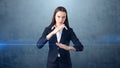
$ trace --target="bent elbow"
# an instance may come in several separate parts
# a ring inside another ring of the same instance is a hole
[[[81,46],[79,51],[83,51],[84,49],[83,45]]]
[[[84,49],[83,45],[79,45],[81,46],[74,46],[74,48],[75,48],[77,52],[81,51],[85,50]]]
[[[36,47],[37,45],[37,48],[41,49],[43,46],[43,45],[37,43]]]
[[[37,47],[40,49],[41,48],[45,45],[48,40],[47,39],[43,37],[44,38],[40,38],[37,43]]]

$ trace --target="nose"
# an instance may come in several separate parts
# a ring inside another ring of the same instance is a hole
[[[63,22],[63,18],[60,18],[60,22]]]

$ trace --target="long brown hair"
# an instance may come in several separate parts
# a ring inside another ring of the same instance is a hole
[[[70,28],[69,25],[67,13],[67,11],[64,7],[60,6],[56,8],[54,12],[53,17],[51,23],[48,27],[50,28],[54,25],[56,24],[55,17],[56,13],[59,11],[65,12],[66,14],[66,19],[64,23],[67,28]]]

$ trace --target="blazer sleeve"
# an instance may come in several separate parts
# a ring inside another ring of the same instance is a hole
[[[73,41],[74,46],[73,46],[76,50],[77,51],[82,51],[83,50],[83,46],[75,34],[72,28],[70,28],[71,38],[72,43]]]
[[[46,36],[48,33],[48,28],[46,27],[43,32],[42,35],[37,42],[37,46],[38,48],[42,48],[46,43],[48,40],[47,41]]]

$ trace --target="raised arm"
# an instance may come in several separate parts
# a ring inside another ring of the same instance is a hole
[[[47,41],[46,35],[48,34],[48,30],[47,26],[44,30],[44,33],[43,31],[42,35],[37,42],[37,46],[38,48],[42,48],[48,40]]]

